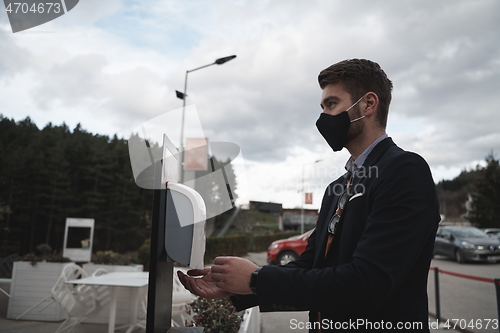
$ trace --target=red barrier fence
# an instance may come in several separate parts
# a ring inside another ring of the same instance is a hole
[[[500,320],[500,279],[487,278],[469,275],[453,272],[449,271],[441,270],[437,267],[430,267],[430,270],[434,270],[435,290],[436,312],[436,317],[439,323],[441,318],[440,313],[440,307],[439,284],[439,276],[438,278],[439,273],[447,274],[453,276],[473,280],[489,283],[493,283],[495,287],[496,292],[497,306],[497,313]],[[500,333],[500,327],[499,330]]]
[[[440,274],[441,273],[450,275],[464,278],[474,280],[490,283],[495,283],[495,279],[489,278],[480,277],[463,274],[449,271],[444,271],[446,270],[439,269],[436,267]],[[430,270],[434,270],[434,267],[430,267]]]

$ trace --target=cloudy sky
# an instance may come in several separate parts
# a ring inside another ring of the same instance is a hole
[[[0,10],[0,115],[20,121],[29,116],[41,129],[49,122],[55,125],[65,123],[72,129],[79,123],[89,132],[128,139],[134,128],[151,119],[182,107],[182,100],[176,98],[175,90],[183,90],[185,71],[211,63],[218,58],[235,54],[237,58],[221,66],[211,66],[189,74],[188,105],[195,105],[204,134],[211,141],[231,142],[240,145],[244,168],[239,164],[240,203],[250,200],[281,202],[286,207],[300,207],[302,174],[305,191],[314,193],[314,203],[306,208],[318,208],[324,187],[342,173],[349,152],[333,153],[316,130],[315,122],[320,113],[317,74],[324,68],[346,58],[367,58],[379,63],[393,82],[394,88],[387,132],[399,146],[422,155],[430,165],[436,182],[457,176],[462,170],[474,168],[492,150],[497,158],[500,151],[500,113],[496,111],[500,81],[500,2],[496,0],[472,0],[300,1],[260,1],[82,0],[75,8],[57,20],[13,35],[5,10]],[[180,124],[170,122],[165,131],[178,131]],[[179,140],[176,135],[172,140],[177,145]]]

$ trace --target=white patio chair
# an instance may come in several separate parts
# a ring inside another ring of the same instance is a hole
[[[68,330],[69,332],[77,325],[86,319],[91,312],[96,308],[96,297],[95,290],[93,287],[85,285],[71,285],[64,282],[82,278],[87,276],[86,272],[79,266],[75,264],[69,264],[63,267],[61,275],[51,291],[53,298],[67,314],[67,318],[59,327],[56,332],[57,333]]]
[[[94,286],[94,287],[96,294],[96,306],[95,313],[98,313],[101,309],[107,307],[110,302],[110,291],[108,286]],[[108,273],[107,269],[102,268],[98,268],[92,275],[94,277],[100,276]]]
[[[44,298],[29,308],[17,317],[16,316],[16,320],[19,320],[28,313],[40,306],[42,307],[38,310],[39,314],[53,303],[56,302],[52,293],[50,295]],[[59,283],[62,276],[65,276],[65,281],[79,278],[88,276],[87,274],[78,270],[67,269],[67,272],[64,272],[64,267],[60,276],[56,284],[53,288]],[[63,266],[65,267],[71,265],[80,267],[73,263]]]
[[[109,312],[109,305],[111,301],[111,294],[110,290],[108,286],[102,286],[96,285],[92,287],[95,289],[96,299],[96,307],[92,314],[98,315],[103,309],[108,308]],[[95,277],[103,275],[108,273],[107,269],[102,268],[98,268],[93,272],[92,276]],[[130,325],[125,325],[123,326],[115,327],[115,330],[120,330]]]
[[[38,311],[39,313],[41,312],[53,303],[55,302],[55,301],[52,296],[53,295],[51,295],[44,298],[29,308],[17,317],[16,316],[16,320],[20,320],[23,316],[27,314],[42,304],[45,303],[43,307]]]
[[[141,288],[142,295],[139,296],[139,300],[137,318],[137,322],[129,327],[125,333],[130,333],[137,327],[141,328],[145,330],[146,329],[147,311],[147,304],[148,288]]]
[[[173,286],[172,313],[172,317],[176,316],[180,316],[182,321],[179,326],[172,318],[173,326],[177,327],[181,326],[183,328],[185,320],[190,319],[186,311],[186,305],[192,302],[196,299],[196,296],[192,294],[187,290],[183,286],[177,276],[177,271],[182,271],[185,275],[188,269],[180,268],[176,268],[174,271]]]
[[[196,299],[196,297],[184,288],[177,276],[177,270],[182,270],[185,274],[188,270],[181,268],[175,268],[173,278],[172,313],[172,317],[171,327],[184,327],[184,322],[190,318],[186,311],[186,305],[190,303]],[[137,327],[144,329],[146,329],[147,307],[147,301],[148,291],[146,289],[143,295],[139,298],[138,321],[125,332],[130,333]],[[178,316],[183,320],[179,323],[173,319],[174,316]]]

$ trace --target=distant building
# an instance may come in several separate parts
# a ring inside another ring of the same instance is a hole
[[[301,208],[295,208],[293,209],[283,209],[281,216],[282,230],[301,230]],[[316,224],[319,215],[317,209],[304,209],[304,231],[306,231],[314,228]]]
[[[295,230],[300,231],[301,227],[301,208],[284,209],[280,203],[253,201],[249,201],[249,209],[272,214],[277,217],[278,217],[279,229],[283,231]],[[312,229],[315,227],[319,214],[317,209],[304,209],[304,231]]]
[[[249,204],[249,209],[252,210],[256,210],[262,212],[270,213],[276,216],[280,216],[283,208],[281,203],[264,202],[256,201],[250,201]]]

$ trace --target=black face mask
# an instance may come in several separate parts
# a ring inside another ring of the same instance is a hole
[[[340,151],[344,147],[347,142],[348,131],[351,123],[361,119],[365,117],[365,116],[360,117],[351,121],[347,112],[358,103],[364,96],[361,97],[361,98],[345,111],[340,113],[336,115],[332,115],[325,113],[321,113],[319,118],[316,123],[316,126],[318,130],[325,139],[330,146],[334,151]]]

